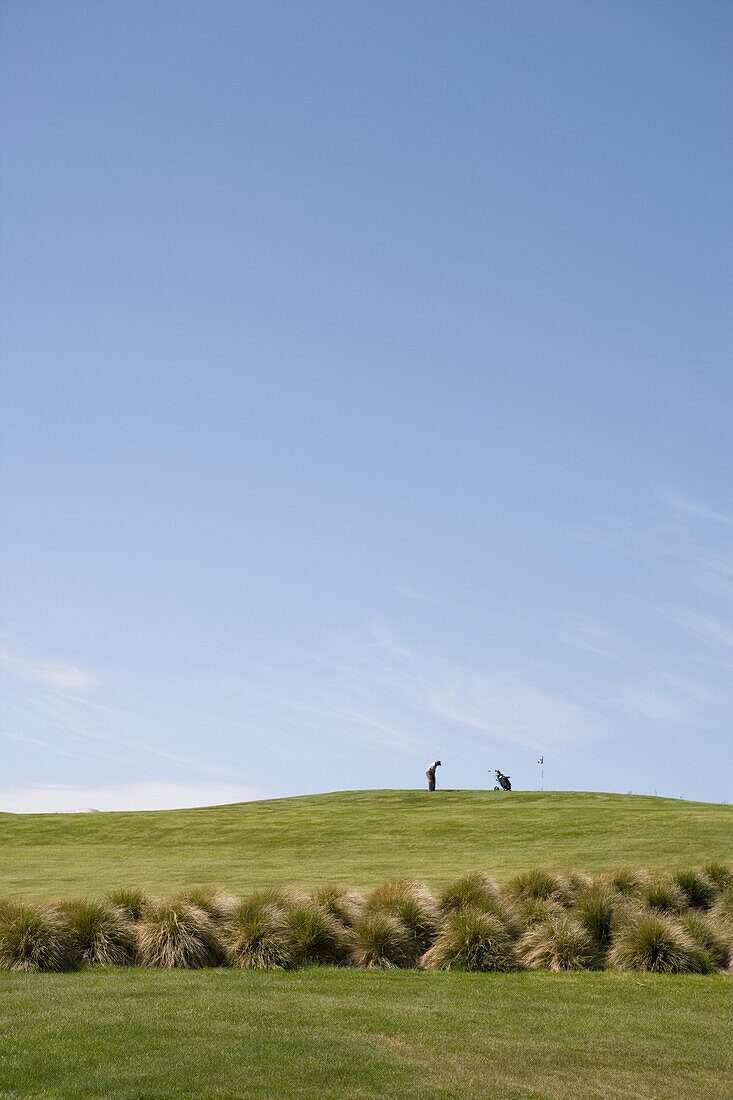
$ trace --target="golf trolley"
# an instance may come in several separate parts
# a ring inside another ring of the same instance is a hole
[[[498,785],[493,788],[498,791],[498,790],[511,791],[512,788],[509,776],[505,775],[497,769],[495,771],[495,775]]]

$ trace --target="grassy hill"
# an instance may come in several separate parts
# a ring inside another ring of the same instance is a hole
[[[126,813],[31,815],[0,815],[0,892],[40,898],[96,893],[120,884],[135,884],[160,893],[197,882],[214,882],[238,892],[269,884],[313,885],[333,881],[364,888],[398,875],[413,874],[435,887],[466,869],[480,868],[503,880],[519,870],[540,865],[550,869],[582,869],[592,872],[629,864],[653,866],[699,865],[710,859],[730,859],[733,852],[733,806],[639,796],[573,792],[407,791],[342,792],[190,810]]]
[[[693,1100],[702,1095],[718,1100],[733,1096],[733,1063],[729,1042],[732,975],[663,975],[609,972],[460,974],[407,971],[380,972],[322,966],[281,973],[213,969],[198,971],[105,968],[60,974],[0,973],[0,1096],[55,1100],[151,1100],[325,1097],[522,1098]],[[95,894],[118,884],[138,884],[160,894],[198,882],[216,882],[239,893],[264,884],[341,882],[364,888],[408,872],[436,887],[465,869],[480,868],[502,879],[531,866],[599,871],[624,865],[679,866],[732,857],[733,807],[645,797],[579,793],[371,791],[348,792],[176,812],[0,816],[0,893],[20,893],[37,898]]]

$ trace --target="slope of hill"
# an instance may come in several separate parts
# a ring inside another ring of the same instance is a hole
[[[479,867],[501,879],[538,864],[550,869],[582,869],[592,872],[629,864],[654,866],[699,865],[711,858],[729,860],[733,852],[733,806],[639,796],[572,792],[410,791],[343,792],[180,811],[61,815],[0,815],[0,894],[17,893],[40,898],[96,893],[121,884],[135,884],[160,893],[193,883],[214,882],[238,892],[268,884],[316,885],[330,880],[364,888],[397,875],[412,874],[434,886],[465,870]]]

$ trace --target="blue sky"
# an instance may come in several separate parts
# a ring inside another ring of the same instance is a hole
[[[731,5],[720,2],[277,3],[8,2],[4,4],[2,615],[2,809],[33,809],[190,804],[342,788],[423,786],[425,765],[439,755],[443,787],[493,786],[488,770],[499,766],[523,789],[539,785],[538,755],[545,755],[545,786],[730,799],[733,773],[733,485],[731,455]]]

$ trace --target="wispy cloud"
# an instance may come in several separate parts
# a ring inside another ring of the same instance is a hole
[[[194,773],[233,778],[240,774],[237,769],[212,759],[193,756],[161,744],[155,734],[146,737],[149,721],[137,737],[140,719],[89,696],[93,693],[98,696],[104,685],[88,671],[62,660],[34,659],[22,656],[7,647],[0,649],[0,670],[18,682],[13,689],[6,692],[5,723],[0,736],[34,746],[56,756],[79,760],[91,765],[114,765],[127,770],[132,768],[150,773],[156,762]]]
[[[733,657],[733,628],[715,617],[685,608],[671,606],[663,609],[665,614],[679,626],[710,649],[728,658]]]
[[[621,689],[618,695],[611,705],[635,720],[640,718],[660,726],[667,727],[688,724],[695,715],[695,698],[682,691],[666,690],[662,687],[643,685],[645,686],[627,686]]]
[[[559,695],[540,690],[527,681],[525,677],[509,671],[482,674],[473,670],[453,669],[445,679],[428,693],[426,700],[429,709],[459,725],[464,725],[485,734],[493,740],[538,749],[551,743],[566,741],[584,741],[597,734],[597,723],[583,706]]]
[[[18,678],[45,686],[52,689],[87,692],[98,686],[99,680],[89,671],[62,660],[34,660],[23,658],[7,649],[0,649],[0,668]]]
[[[568,616],[563,627],[557,633],[558,640],[587,652],[618,662],[630,658],[628,640],[621,637],[618,632],[595,622],[586,617],[576,616]]]
[[[673,491],[663,491],[659,495],[663,502],[675,511],[700,519],[721,523],[733,527],[733,516],[725,512],[715,509],[704,503],[690,498]]]
[[[410,600],[450,610],[464,612],[475,613],[475,608],[472,608],[467,605],[447,599],[425,594],[417,591],[409,587],[398,586],[393,590],[399,595]]]
[[[309,653],[307,671],[291,675],[284,670],[258,668],[257,680],[248,680],[243,688],[247,695],[265,700],[273,710],[295,712],[301,717],[317,716],[319,740],[349,741],[420,752],[437,740],[446,743],[468,739],[485,745],[514,744],[536,748],[552,742],[582,740],[598,735],[596,724],[581,704],[542,689],[521,669],[479,669],[408,646],[384,623],[373,623],[361,640],[339,641],[336,652]],[[263,682],[270,680],[271,690],[263,691]]]
[[[129,754],[129,750],[148,756],[156,757],[168,762],[212,774],[234,774],[232,768],[213,763],[163,748],[154,742],[117,733],[108,733],[95,724],[90,724],[85,715],[80,715],[74,700],[53,699],[37,700],[37,708],[56,724],[61,725],[71,739],[81,742],[103,744],[123,750]],[[130,718],[123,719],[126,729],[134,724]]]
[[[584,740],[596,734],[595,724],[583,706],[557,693],[547,692],[531,682],[526,671],[521,669],[479,669],[438,656],[415,652],[382,632],[379,645],[388,663],[405,671],[405,691],[420,709],[482,733],[495,740],[537,748],[550,742]]]
[[[690,577],[696,588],[703,592],[724,600],[730,600],[733,596],[733,554],[726,555],[723,551],[709,551],[705,550],[694,556],[690,564],[689,571]]]
[[[6,709],[10,721],[14,715],[40,725],[45,732],[42,738],[19,734],[12,728],[0,729],[0,736],[38,746],[55,755],[77,759],[90,763],[114,764],[126,768],[133,766],[149,771],[156,760],[194,773],[235,777],[238,773],[236,768],[213,761],[170,750],[151,740],[132,737],[127,733],[109,732],[101,721],[88,721],[86,709],[80,709],[77,700],[51,694],[32,698],[21,704],[10,699]],[[135,720],[109,707],[108,711],[126,731],[135,725]]]
[[[62,746],[37,737],[27,736],[8,730],[1,730],[0,737],[41,748],[46,752],[86,762],[94,761],[107,763],[114,762],[114,758],[104,755],[70,751]]]
[[[729,528],[733,527],[733,515],[673,491],[656,493],[657,507],[651,514],[637,519],[605,517],[592,526],[566,526],[565,530],[575,539],[606,550],[658,571],[661,564],[673,569],[686,580],[707,587],[710,582],[719,587],[721,583],[729,585],[733,571],[733,549],[731,545]]]
[[[601,711],[621,713],[671,731],[683,725],[702,732],[718,726],[730,712],[731,690],[725,677],[733,664],[733,623],[730,600],[733,595],[733,548],[731,541],[733,514],[670,489],[656,494],[657,504],[645,518],[600,520],[595,529],[574,532],[579,538],[636,564],[638,581],[630,588],[627,603],[618,610],[624,636],[607,625],[583,616],[571,616],[558,634],[560,641],[618,664],[618,674],[607,671],[595,702]],[[647,589],[671,599],[647,600],[645,576],[652,580]]]

